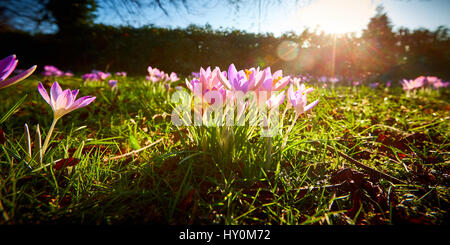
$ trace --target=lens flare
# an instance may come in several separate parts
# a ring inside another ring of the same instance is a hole
[[[278,45],[277,52],[277,56],[281,59],[285,61],[289,61],[293,60],[298,56],[299,48],[297,43],[292,41],[286,40],[284,41],[283,41]]]

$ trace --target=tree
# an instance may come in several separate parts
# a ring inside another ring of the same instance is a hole
[[[66,33],[75,32],[79,29],[93,24],[96,17],[95,12],[97,8],[97,4],[95,0],[63,0],[65,1],[57,0],[49,0],[45,5],[46,9],[50,12],[54,20],[54,22],[58,27],[60,33]]]

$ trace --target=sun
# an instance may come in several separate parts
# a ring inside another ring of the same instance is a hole
[[[329,34],[341,34],[351,32],[359,32],[365,28],[370,19],[375,13],[375,2],[371,0],[317,0],[306,6],[300,9],[297,14],[298,24],[304,27],[316,28],[317,27],[321,30]]]

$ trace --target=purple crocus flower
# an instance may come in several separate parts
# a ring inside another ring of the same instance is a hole
[[[32,74],[35,70],[37,66],[35,65],[30,68],[11,78],[6,80],[6,79],[15,69],[18,63],[18,60],[17,60],[15,55],[11,55],[1,60],[0,61],[0,89],[5,88],[23,80]]]
[[[277,70],[272,75],[271,72],[270,67],[268,67],[264,70],[265,74],[264,80],[262,83],[260,90],[271,92],[269,91],[278,91],[282,89],[286,86],[287,86],[290,80],[290,76],[287,76],[283,77],[282,72],[281,70]]]
[[[54,66],[50,65],[45,65],[44,68],[44,72],[42,74],[45,76],[52,76],[59,77],[64,75],[64,72],[63,72]]]
[[[50,92],[50,97],[49,95],[40,81],[38,85],[38,90],[41,95],[46,102],[50,105],[53,111],[54,116],[52,124],[46,137],[45,141],[41,150],[41,156],[43,156],[48,146],[52,133],[57,122],[59,118],[72,111],[86,106],[96,99],[96,97],[86,96],[82,97],[77,100],[75,100],[78,94],[79,90],[73,90],[67,89],[63,91],[56,80],[51,87]]]
[[[97,75],[100,80],[104,80],[110,76],[110,73],[107,73],[99,71],[98,70]]]
[[[50,90],[50,97],[49,95],[40,81],[38,85],[38,90],[41,95],[44,99],[51,107],[54,113],[54,119],[56,120],[60,118],[66,114],[72,111],[80,108],[86,106],[96,99],[96,97],[89,96],[85,96],[75,100],[78,94],[79,90],[73,90],[67,89],[63,91],[58,83],[59,82],[54,82]]]
[[[294,92],[294,88],[292,84],[288,90],[288,98],[295,110],[297,115],[303,114],[305,112],[311,109],[317,105],[319,101],[319,99],[316,100],[308,105],[307,104],[307,94],[313,91],[313,88],[310,88],[306,89],[305,85],[301,84],[298,90]]]
[[[268,74],[270,74],[270,67],[266,68],[264,71],[260,71],[259,67],[257,68],[252,68],[244,70],[237,71],[236,67],[232,64],[231,64],[226,75],[222,72],[219,72],[218,75],[219,80],[223,85],[227,89],[234,91],[240,91],[246,93],[249,91],[254,91],[260,87]]]
[[[109,85],[111,89],[115,89],[117,86],[117,80],[109,80],[108,85]]]
[[[95,73],[87,73],[83,75],[82,78],[83,81],[98,81],[99,79],[98,75]]]
[[[191,73],[194,78],[199,78],[200,77],[200,73],[194,72]]]

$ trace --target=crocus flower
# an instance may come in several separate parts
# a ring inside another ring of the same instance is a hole
[[[15,55],[11,55],[1,60],[0,61],[0,89],[5,88],[23,80],[32,74],[35,70],[37,66],[35,65],[30,68],[11,78],[6,80],[6,79],[15,69],[18,63],[18,60],[17,60]]]
[[[332,83],[336,83],[339,82],[339,78],[335,77],[332,77],[328,80]]]
[[[98,75],[95,73],[87,73],[83,75],[82,78],[83,81],[98,81],[99,79]]]
[[[232,63],[229,68],[227,73],[223,72],[219,72],[218,75],[219,80],[223,85],[227,89],[233,91],[240,91],[246,93],[249,91],[254,91],[260,87],[265,79],[266,75],[270,73],[270,67],[266,68],[264,71],[260,71],[259,67],[257,68],[252,68],[244,70],[237,71],[236,67]]]
[[[100,80],[104,80],[110,76],[110,73],[107,73],[99,71],[98,70],[97,75]]]
[[[64,72],[63,72],[56,67],[51,65],[45,65],[44,68],[43,76],[52,76],[59,77],[64,75]]]
[[[444,82],[440,79],[436,80],[433,84],[433,86],[435,89],[444,88],[448,86],[449,86],[450,82]]]
[[[426,79],[422,76],[423,77],[419,77],[413,80],[409,80],[409,81],[405,79],[404,78],[401,82],[402,85],[404,90],[410,90],[422,87],[424,84],[424,80]]]
[[[115,89],[117,86],[117,80],[109,80],[108,85],[109,85],[111,89]]]
[[[282,72],[281,70],[277,70],[272,75],[271,72],[270,67],[268,67],[264,70],[265,74],[264,81],[262,82],[260,90],[271,92],[269,91],[278,91],[282,89],[286,86],[287,86],[290,80],[290,76],[287,76],[283,77]]]
[[[86,96],[82,97],[77,100],[75,100],[78,94],[79,90],[73,90],[67,89],[63,91],[58,83],[54,82],[50,90],[50,97],[49,95],[40,81],[38,85],[38,90],[41,95],[46,102],[51,106],[54,115],[52,124],[46,137],[45,141],[41,150],[41,155],[43,156],[46,150],[53,131],[56,124],[59,118],[72,111],[86,106],[96,99],[96,97]]]
[[[284,101],[285,97],[285,91],[283,91],[277,95],[273,95],[266,101],[266,105],[267,105],[269,110],[273,108],[279,107]]]
[[[200,73],[194,72],[191,73],[193,77],[198,78],[200,77]]]
[[[154,82],[160,81],[164,77],[165,73],[157,68],[152,68],[150,65],[147,69],[147,70],[149,74],[147,77],[147,80]]]
[[[44,99],[51,107],[53,111],[55,120],[60,118],[66,114],[72,111],[80,108],[86,106],[96,99],[96,97],[89,96],[85,96],[75,100],[78,94],[79,90],[73,90],[67,89],[63,91],[58,83],[59,82],[54,82],[50,90],[50,97],[49,95],[40,81],[38,85],[38,90],[41,95]]]
[[[125,72],[116,72],[115,75],[117,76],[126,77],[127,75],[127,73]]]
[[[223,97],[223,102],[226,96],[226,90],[220,82],[218,77],[221,73],[219,68],[215,68],[212,72],[209,66],[206,70],[201,68],[199,73],[200,75],[198,79],[194,78],[190,81],[186,79],[187,88],[193,92],[193,94],[200,98],[204,99],[205,94],[210,91],[218,91]]]
[[[294,87],[291,85],[288,90],[288,98],[295,110],[297,115],[303,114],[305,112],[311,109],[317,105],[319,101],[319,99],[316,100],[308,105],[307,104],[307,94],[313,91],[313,88],[310,88],[306,89],[304,84],[301,84],[298,90],[294,92]]]
[[[170,77],[169,75],[169,79],[171,82],[175,82],[179,80],[180,80],[176,73],[175,72],[171,72]]]

